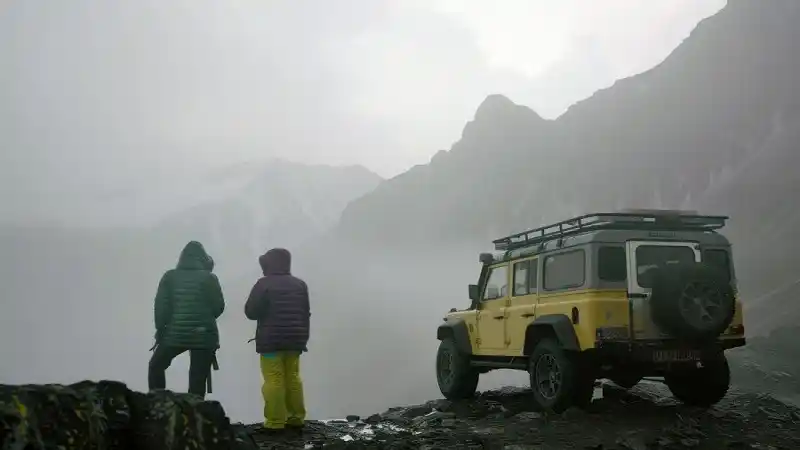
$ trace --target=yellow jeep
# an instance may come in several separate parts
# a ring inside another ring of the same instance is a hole
[[[436,359],[437,383],[447,399],[470,398],[475,392],[480,374],[495,369],[528,370],[534,400],[541,409],[559,412],[571,407],[590,404],[595,380],[606,378],[627,389],[646,377],[661,377],[678,400],[696,406],[709,406],[721,400],[729,390],[730,374],[724,350],[745,345],[742,306],[737,297],[730,242],[717,231],[726,225],[727,217],[700,215],[694,212],[655,210],[632,210],[587,215],[494,240],[496,252],[480,254],[482,267],[477,284],[469,286],[470,307],[465,310],[451,309],[436,332],[440,345]]]

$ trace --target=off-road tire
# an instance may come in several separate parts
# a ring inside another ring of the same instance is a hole
[[[535,404],[540,410],[560,413],[573,406],[584,408],[591,403],[594,385],[594,379],[584,365],[579,353],[565,351],[556,339],[546,338],[538,342],[530,356],[528,369],[532,393]],[[544,366],[539,364],[554,364],[560,373],[560,386],[556,389],[545,389],[540,383]],[[547,395],[543,392],[547,390],[551,391]]]
[[[441,341],[437,352],[436,365],[436,372],[438,385],[443,396],[449,400],[456,400],[469,398],[473,397],[476,391],[479,379],[479,371],[475,368],[471,367],[469,355],[459,351],[454,341],[450,338],[446,338]],[[449,360],[449,364],[444,362]]]
[[[703,361],[703,368],[689,367],[668,372],[665,375],[665,382],[675,398],[687,405],[699,407],[710,407],[724,398],[728,391],[730,384],[730,371],[727,358],[723,355]]]
[[[654,270],[652,292],[649,302],[653,321],[661,328],[676,338],[691,342],[704,342],[716,338],[730,326],[735,314],[735,294],[728,277],[717,268],[701,263],[684,263],[680,264],[662,266]],[[697,308],[697,304],[702,304],[703,308]]]

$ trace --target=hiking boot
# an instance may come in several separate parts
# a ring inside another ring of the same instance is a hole
[[[295,424],[291,423],[287,423],[285,426],[286,430],[289,431],[296,433],[302,433],[305,428],[305,423]]]

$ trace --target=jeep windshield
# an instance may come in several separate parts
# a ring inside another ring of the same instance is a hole
[[[645,288],[652,288],[653,282],[653,269],[663,266],[674,264],[682,264],[695,262],[695,253],[689,243],[685,246],[640,245],[636,249],[637,281],[640,287]]]

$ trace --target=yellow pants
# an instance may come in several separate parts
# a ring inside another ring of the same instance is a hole
[[[302,381],[300,376],[299,365],[300,352],[277,352],[260,356],[260,366],[264,382],[262,386],[262,395],[265,403],[264,410],[265,421],[264,426],[271,429],[283,429],[287,424],[296,426],[303,425],[306,414]]]

